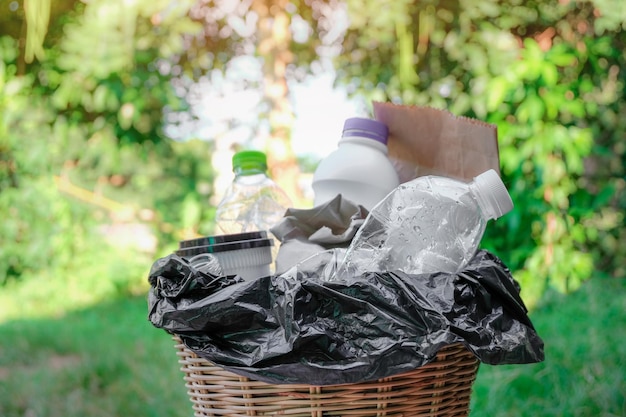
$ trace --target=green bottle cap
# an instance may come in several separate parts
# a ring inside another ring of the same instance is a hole
[[[232,163],[233,171],[236,172],[247,171],[251,170],[265,172],[267,169],[267,159],[265,153],[259,151],[249,150],[237,152],[234,156],[233,154]]]

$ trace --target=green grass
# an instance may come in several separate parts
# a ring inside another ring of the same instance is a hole
[[[187,397],[171,339],[164,331],[153,328],[147,320],[146,300],[141,297],[120,299],[50,319],[13,320],[0,325],[0,417],[109,417],[113,416],[192,417],[193,411]],[[496,366],[482,365],[474,388],[471,416],[626,416],[626,280],[610,280],[596,279],[588,282],[577,292],[568,296],[551,294],[531,316],[546,345],[546,361],[540,364]]]
[[[154,328],[147,320],[147,305],[144,297],[118,300],[51,320],[12,321],[0,326],[0,416],[7,417],[29,416],[38,417],[94,417],[131,416],[172,417],[193,415],[186,394],[171,338],[164,331]]]
[[[539,417],[543,416],[602,417],[626,416],[626,279],[596,279],[588,282],[577,292],[568,296],[551,293],[530,317],[545,344],[545,361],[539,364],[494,366],[482,365],[479,372],[472,400],[472,417],[484,416]]]

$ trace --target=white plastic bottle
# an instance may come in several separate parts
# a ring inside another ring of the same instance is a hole
[[[488,220],[498,218],[512,210],[513,204],[508,191],[497,173],[493,170],[488,170],[467,183],[444,177],[432,176],[419,177],[403,184],[391,193],[372,210],[352,242],[338,271],[338,277],[356,277],[367,272],[381,272],[399,270],[411,274],[442,272],[455,273],[464,267],[476,253]]]
[[[339,142],[337,149],[321,161],[316,170],[313,178],[314,204],[316,206],[328,201],[340,194],[345,198],[370,210],[399,184],[398,174],[387,156],[388,129],[386,125],[375,120],[360,118],[350,118],[345,121],[342,137]]]
[[[225,234],[230,234],[254,231],[267,231],[282,219],[287,208],[291,207],[292,203],[290,199],[286,194],[267,174],[267,164],[266,155],[259,151],[242,151],[235,154],[232,159],[232,166],[235,177],[218,206],[216,212],[216,223],[218,230]]]

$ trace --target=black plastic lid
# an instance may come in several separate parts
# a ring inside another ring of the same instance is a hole
[[[235,234],[218,235],[180,241],[179,246],[180,249],[194,247],[207,246],[224,243],[249,240],[266,239],[268,237],[266,231],[256,231],[252,232],[248,232]]]
[[[262,247],[271,247],[274,243],[272,239],[254,239],[252,240],[245,240],[233,242],[228,242],[210,245],[191,247],[177,250],[176,255],[183,257],[189,257],[204,253],[215,253],[240,250],[245,249],[250,249]]]

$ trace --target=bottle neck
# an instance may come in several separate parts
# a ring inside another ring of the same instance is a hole
[[[233,170],[235,177],[254,176],[267,176],[267,173],[265,169],[261,167],[248,167],[244,168],[240,167],[237,167]]]
[[[388,147],[384,144],[376,140],[367,137],[357,136],[343,136],[339,141],[339,146],[349,143],[351,144],[355,144],[367,146],[372,148],[378,150],[386,155],[388,152]]]
[[[475,182],[468,183],[470,191],[474,197],[478,204],[481,212],[482,217],[486,220],[498,219],[496,218],[500,217],[496,215],[491,204],[489,203],[488,196],[485,196],[483,192],[479,188]]]

